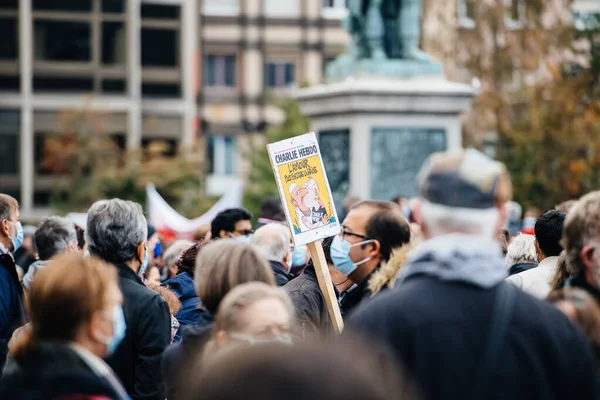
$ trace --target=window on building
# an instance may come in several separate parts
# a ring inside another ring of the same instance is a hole
[[[104,79],[101,84],[101,90],[103,93],[120,94],[124,94],[126,91],[125,79]]]
[[[0,60],[17,60],[18,56],[18,48],[19,44],[18,37],[19,39],[17,17],[7,17],[9,18],[2,17],[0,20],[0,37],[4,39],[2,45],[0,45]]]
[[[35,28],[35,59],[46,61],[62,61],[89,62],[91,59],[91,28],[89,22],[62,21],[48,20],[36,20],[34,24]]]
[[[5,91],[18,92],[20,89],[20,76],[16,74],[12,75],[7,75],[9,76],[0,75],[0,91]]]
[[[55,11],[53,10],[65,11],[88,12],[92,10],[92,0],[33,0],[32,3],[33,10]]]
[[[94,81],[92,77],[87,78],[85,77],[81,78],[73,77],[58,77],[54,76],[50,77],[44,76],[33,76],[33,92],[91,92],[94,88]]]
[[[102,22],[102,63],[106,65],[120,65],[125,64],[126,60],[125,53],[126,40],[125,35],[125,27],[123,22]]]
[[[461,26],[465,28],[475,28],[476,6],[476,0],[459,0],[458,5],[458,21]]]
[[[171,20],[173,19],[178,20],[180,16],[180,11],[181,7],[177,5],[170,5],[148,4],[141,4],[141,17],[144,19],[166,19]]]
[[[265,86],[271,88],[283,88],[288,87],[294,84],[296,80],[295,77],[295,65],[293,62],[279,61],[281,62],[273,61],[265,64],[265,74],[264,78]]]
[[[141,35],[141,60],[142,66],[157,67],[176,67],[179,63],[179,53],[178,32],[171,29],[149,28],[142,28]]]
[[[208,151],[209,173],[220,175],[230,175],[235,173],[235,168],[237,156],[236,145],[236,138],[233,136],[213,136],[208,138]]]
[[[204,63],[204,84],[210,87],[236,87],[236,55],[206,55]]]
[[[125,9],[124,2],[126,0],[102,0],[102,12],[109,13],[123,13]]]
[[[207,15],[223,16],[238,15],[240,10],[239,0],[204,0],[202,12]]]
[[[18,6],[19,0],[0,0],[0,9],[3,10],[18,10]]]
[[[143,82],[141,90],[142,97],[155,98],[181,98],[181,85],[178,83],[147,83]]]
[[[11,135],[0,134],[0,156],[2,160],[0,164],[0,174],[18,174],[19,136],[15,134]]]
[[[263,13],[268,17],[300,17],[300,0],[263,0]]]

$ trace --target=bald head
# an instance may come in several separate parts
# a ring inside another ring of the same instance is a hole
[[[267,260],[272,261],[281,262],[285,260],[290,248],[291,234],[289,228],[283,225],[274,223],[272,224],[268,224],[258,229],[253,236],[250,242],[250,244],[258,250]]]

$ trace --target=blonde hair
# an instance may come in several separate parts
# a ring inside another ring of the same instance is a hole
[[[196,260],[195,283],[196,291],[204,306],[211,314],[216,314],[223,299],[233,288],[241,284],[254,281],[262,282],[275,287],[274,274],[267,260],[255,249],[250,245],[231,239],[226,239],[213,242],[203,247]]]
[[[215,320],[215,332],[224,331],[230,332],[241,329],[240,322],[240,314],[246,308],[259,301],[269,299],[275,299],[280,301],[286,309],[291,318],[294,313],[294,308],[288,296],[284,290],[261,282],[250,282],[238,286],[231,290],[225,297],[222,302]]]
[[[581,198],[570,210],[566,218],[563,230],[563,245],[567,252],[566,256],[568,268],[572,274],[577,274],[582,272],[585,268],[580,259],[581,250],[587,245],[593,242],[596,242],[600,233],[599,229],[600,223],[600,191],[596,191],[588,194]]]
[[[113,285],[118,285],[117,272],[115,268],[97,259],[76,254],[69,253],[59,255],[37,273],[31,285],[27,300],[32,329],[20,337],[18,343],[13,344],[14,357],[18,357],[36,344],[37,340],[71,341],[75,339],[78,328],[90,320],[93,314],[104,309],[109,288]]]

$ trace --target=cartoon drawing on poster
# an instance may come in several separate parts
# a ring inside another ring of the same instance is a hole
[[[319,187],[313,178],[309,177],[307,181],[300,186],[295,182],[290,185],[289,194],[290,192],[291,202],[295,209],[297,225],[294,225],[295,230],[299,233],[335,222],[335,219],[329,219],[327,210],[323,201],[319,196]]]
[[[340,231],[335,208],[320,154],[315,134],[307,134],[280,142],[268,145],[269,152],[290,226],[293,232],[296,244],[300,242],[306,243],[336,234]]]

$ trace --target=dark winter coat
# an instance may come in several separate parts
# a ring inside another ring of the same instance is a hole
[[[179,321],[180,326],[175,335],[173,343],[178,343],[181,339],[181,333],[186,326],[195,326],[203,312],[199,307],[200,301],[196,293],[193,279],[187,272],[183,272],[169,280],[168,280],[161,285],[166,287],[174,293],[178,298],[182,305],[180,310],[173,316]]]
[[[483,379],[480,375],[487,341],[494,300],[499,284],[488,289],[467,283],[446,281],[426,275],[415,275],[408,278],[398,286],[375,298],[350,317],[347,332],[360,332],[372,340],[377,340],[388,346],[391,353],[395,354],[415,379],[426,400],[470,399],[475,384]],[[492,367],[485,393],[485,400],[557,399],[598,399],[600,395],[596,365],[585,339],[561,312],[552,306],[521,291],[515,291],[515,306],[497,363]]]
[[[314,267],[311,262],[299,276],[286,284],[283,288],[288,294],[294,306],[296,313],[297,325],[297,335],[303,339],[307,339],[319,335],[329,336],[333,334],[333,324],[328,311],[325,299],[319,285]],[[339,297],[339,292],[334,287],[335,292]]]
[[[295,277],[289,273],[287,269],[282,263],[274,261],[269,261],[274,274],[274,276],[277,286],[281,287],[285,285]]]
[[[14,331],[25,323],[25,315],[23,305],[23,290],[18,278],[14,260],[10,254],[2,254],[0,250],[0,374],[6,362],[8,351],[8,343]]]
[[[60,399],[75,395],[105,398],[117,400],[125,400],[127,397],[120,396],[118,391],[107,378],[99,375],[90,367],[78,353],[67,345],[49,342],[42,342],[18,358],[9,361],[0,382],[0,398],[4,400],[33,400]]]
[[[189,375],[190,370],[196,368],[196,363],[203,354],[204,347],[210,339],[214,322],[213,316],[206,311],[200,318],[196,327],[187,327],[183,330],[181,342],[170,346],[165,352],[162,359],[163,388],[169,400],[175,400],[181,397],[180,392],[189,385],[185,380]]]
[[[138,275],[126,265],[121,265],[117,267],[119,275],[119,284],[124,297],[123,308],[127,326],[126,336],[114,355],[106,361],[122,382],[129,395],[135,400],[148,399],[164,400],[165,396],[161,391],[160,381],[161,383],[160,367],[162,354],[171,341],[171,320],[167,303],[155,292],[145,287]]]

